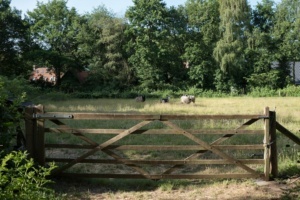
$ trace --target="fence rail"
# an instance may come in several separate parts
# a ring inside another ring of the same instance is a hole
[[[159,179],[184,179],[223,178],[255,178],[259,177],[269,180],[271,175],[276,177],[278,172],[277,165],[276,132],[276,113],[271,111],[267,108],[264,109],[264,114],[252,115],[171,115],[112,113],[75,113],[45,112],[43,106],[36,106],[25,110],[27,149],[30,155],[41,165],[54,161],[61,164],[52,175],[99,178],[136,178]],[[240,124],[236,128],[214,130],[198,127],[186,128],[177,121],[188,121],[192,126],[202,120],[240,120]],[[106,165],[122,165],[130,169],[132,173],[80,173],[76,173],[74,167],[83,163],[94,164],[101,164],[99,168],[107,169]],[[104,120],[112,121],[116,124],[121,120],[134,120],[133,124],[125,128],[107,127],[103,128],[73,127],[77,123],[69,125],[68,121],[93,120],[99,121]],[[127,137],[134,136],[153,136],[158,142],[163,135],[169,137],[168,144],[145,144],[146,140],[142,139],[141,144],[132,144],[122,143]],[[230,138],[247,137],[251,135],[258,135],[261,139],[259,144],[239,144],[225,144]],[[207,165],[212,166],[212,168],[223,165],[237,167],[238,172],[211,174],[202,173]],[[58,143],[46,143],[45,134],[57,134],[55,137],[68,136],[73,137],[77,143],[66,143],[65,138]],[[240,158],[234,154],[241,151],[250,152],[256,151],[263,152],[263,158],[258,159],[254,153],[252,158]],[[130,158],[131,151],[154,151],[154,156],[145,159],[148,155],[134,156]],[[181,144],[173,143],[171,139],[179,136],[185,139],[186,143]],[[262,120],[261,129],[250,129],[252,124]],[[299,142],[298,138],[291,133],[279,126],[288,136]],[[185,155],[180,158],[168,156],[168,151],[172,154],[179,152]],[[210,137],[218,137],[212,141],[208,141],[202,138],[203,134]],[[151,127],[152,122],[160,123],[163,128]],[[62,151],[69,155],[77,156],[70,158],[62,157]],[[186,172],[185,169],[199,169],[198,171]],[[159,171],[151,172],[152,167],[158,167]],[[55,155],[47,153],[49,149],[53,151]],[[97,156],[99,152],[105,155],[101,157]],[[158,150],[159,157],[155,156]],[[52,127],[48,127],[51,122]]]

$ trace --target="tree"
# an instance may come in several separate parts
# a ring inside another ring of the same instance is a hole
[[[244,67],[245,61],[244,53],[246,41],[245,31],[249,29],[250,17],[250,8],[246,0],[219,0],[220,7],[219,11],[221,20],[220,27],[222,38],[218,41],[216,46],[214,50],[214,56],[220,67],[220,74],[216,78],[216,85],[217,89],[222,90],[228,90],[232,87],[240,86],[245,87],[245,82],[244,78],[247,73],[247,68]]]
[[[253,27],[258,29],[262,32],[270,33],[273,30],[274,26],[274,22],[275,10],[274,8],[275,4],[273,0],[262,0],[262,2],[257,4],[255,8],[252,12],[252,23]]]
[[[276,55],[276,59],[279,63],[279,68],[278,69],[281,73],[281,87],[285,87],[284,86],[289,83],[285,81],[287,77],[290,77],[290,63],[294,64],[293,65],[293,71],[292,69],[293,78],[295,78],[295,61],[300,61],[300,37],[299,33],[300,29],[300,2],[297,0],[283,0],[278,6],[277,11],[275,16],[276,20],[274,31],[274,38],[276,38],[278,51]]]
[[[126,15],[128,19],[128,26],[126,33],[129,40],[127,48],[127,52],[129,56],[128,60],[130,64],[134,69],[141,88],[147,88],[151,90],[166,89],[174,89],[174,85],[178,86],[182,84],[180,80],[181,72],[183,72],[183,63],[179,56],[184,48],[177,45],[181,43],[173,39],[181,37],[180,11],[172,8],[168,10],[162,0],[133,0],[134,5],[127,10]]]
[[[218,31],[220,22],[219,17],[219,5],[218,0],[190,0],[186,2],[186,8],[189,22],[188,23],[189,31],[187,31],[188,38],[185,44],[185,53],[184,57],[189,63],[189,76],[192,81],[193,85],[199,88],[206,89],[213,89],[214,87],[213,82],[216,69],[216,63],[212,55],[217,42],[220,38],[220,35]]]
[[[192,86],[188,75],[189,71],[187,67],[188,66],[188,62],[184,55],[185,53],[185,45],[188,40],[188,14],[183,6],[176,7],[178,8],[173,7],[167,8],[166,26],[168,33],[167,31],[168,36],[161,42],[161,48],[165,53],[163,57],[161,57],[161,65],[167,75],[164,80],[164,84],[166,88],[174,90],[179,89],[184,89],[189,86]]]
[[[0,0],[0,75],[10,76],[14,76],[22,74],[24,75],[26,71],[21,61],[22,55],[24,52],[23,48],[25,44],[26,40],[26,32],[28,27],[23,19],[22,21],[21,12],[10,7],[11,0]]]
[[[55,70],[57,87],[60,85],[61,74],[69,69],[82,67],[81,57],[78,51],[78,43],[77,38],[81,21],[80,17],[74,8],[68,9],[66,0],[52,0],[45,4],[38,1],[37,6],[32,12],[28,12],[28,19],[31,26],[31,31],[32,37],[42,50],[35,52],[34,56],[39,59],[41,64],[45,65]]]
[[[271,0],[263,0],[262,3],[258,3],[254,10],[252,12],[252,29],[248,32],[247,37],[247,43],[248,45],[245,52],[247,63],[248,68],[251,73],[248,77],[246,77],[249,88],[260,87],[270,87],[276,89],[279,77],[275,78],[279,73],[271,71],[271,67],[274,60],[274,55],[276,51],[276,43],[272,34],[274,29],[275,17],[275,11],[274,2]]]
[[[92,84],[97,84],[97,86],[102,88],[105,87],[111,89],[123,89],[129,87],[132,81],[132,70],[128,66],[125,53],[123,47],[126,39],[124,34],[125,28],[125,23],[123,19],[115,17],[115,15],[102,6],[97,7],[99,8],[94,9],[92,13],[85,16],[87,22],[83,31],[84,37],[81,37],[83,41],[80,46],[80,48],[89,54],[89,68],[92,72],[89,79]]]

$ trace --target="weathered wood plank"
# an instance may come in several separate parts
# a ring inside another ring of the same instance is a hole
[[[44,128],[44,120],[37,120],[37,130],[34,136],[34,150],[36,151],[35,154],[35,160],[42,166],[46,165],[45,164],[45,149]],[[44,107],[41,105],[39,105],[34,108],[36,113],[43,113],[44,111]]]
[[[300,138],[298,137],[288,130],[278,122],[276,120],[276,129],[290,139],[297,144],[300,145]]]
[[[31,158],[35,158],[34,152],[34,137],[36,129],[36,120],[33,120],[32,117],[33,113],[34,115],[34,111],[33,107],[26,107],[25,110],[25,128],[26,148],[27,152],[28,150],[29,155]]]
[[[262,174],[163,174],[164,175],[160,174],[156,175],[151,175],[147,178],[152,179],[203,179],[218,179],[227,178],[225,179],[232,178],[238,179],[249,178],[256,178],[261,177],[264,175]],[[98,174],[78,173],[63,173],[58,176],[63,177],[84,178],[114,178],[133,179],[144,179],[146,178],[142,175],[138,174]]]
[[[270,141],[270,122],[269,117],[265,119],[264,118],[264,123],[265,131],[264,140],[263,142],[265,146],[264,153],[264,161],[265,159],[264,171],[265,177],[264,177],[266,181],[269,181],[270,175],[270,145],[269,147]],[[265,114],[269,116],[269,109],[267,106],[264,111]]]
[[[206,150],[206,149],[198,145],[111,145],[107,147],[106,148],[106,149],[127,150],[150,150],[166,151],[187,150]],[[257,145],[211,145],[220,149],[224,149],[239,150],[260,150],[264,149],[264,147],[261,143]],[[92,149],[96,146],[90,145],[84,145],[64,144],[45,144],[46,149],[47,148],[59,148],[80,149]]]
[[[72,115],[74,120],[81,119],[81,120],[86,119],[102,120],[109,119],[107,120],[112,120],[117,119],[115,120],[123,119],[128,120],[126,119],[147,120],[163,120],[161,121],[168,120],[189,120],[208,119],[259,119],[266,118],[266,116],[262,115],[254,115],[256,114],[250,115],[190,115],[186,114],[186,115],[182,114],[178,115],[177,114],[171,115],[172,114],[166,115],[159,115],[143,114],[139,114],[117,113],[74,113],[70,112],[69,114]],[[67,113],[53,112],[48,112],[49,116],[53,115],[53,116],[57,115],[66,114]]]
[[[64,128],[45,128],[45,132],[62,133],[74,133],[79,132],[83,134],[118,134],[126,130],[127,129],[84,129]],[[200,135],[207,134],[218,134],[216,135],[223,134],[234,134],[232,135],[239,134],[264,134],[264,130],[239,130],[235,129],[229,130],[207,130],[191,129],[187,129],[187,131],[193,134],[202,134]],[[181,134],[177,132],[172,129],[151,129],[149,130],[137,130],[132,133],[133,134],[166,134],[179,135]]]
[[[137,164],[158,165],[163,165],[161,164],[167,165],[165,164],[172,165],[233,165],[230,161],[222,159],[218,159],[210,160],[212,159],[202,160],[187,160],[189,161],[181,160],[137,160],[121,159],[117,160],[113,159],[84,159],[77,163],[91,163],[112,164]],[[264,164],[264,159],[240,159],[237,161],[239,161],[244,164]],[[66,158],[46,158],[47,163],[48,162],[69,162],[73,160],[74,159]]]
[[[272,144],[271,145],[270,159],[271,165],[271,173],[273,178],[276,178],[278,175],[278,160],[277,147],[277,143],[276,126],[276,114],[273,110],[272,113],[270,110],[270,140]]]

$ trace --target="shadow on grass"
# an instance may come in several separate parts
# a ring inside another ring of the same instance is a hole
[[[68,186],[73,187],[86,187],[93,186],[93,187],[97,186],[102,187],[111,191],[151,191],[160,188],[165,186],[163,185],[172,185],[170,189],[181,187],[192,186],[190,185],[196,186],[200,186],[214,184],[219,181],[222,182],[222,180],[160,180],[156,181],[154,180],[132,179],[79,179],[73,178],[75,179],[52,179],[56,183],[51,186],[52,187],[59,190],[62,189],[66,189],[65,186],[68,187]]]
[[[89,195],[92,194],[114,193],[123,192],[149,192],[158,190],[165,191],[170,191],[178,189],[209,186],[226,181],[227,182],[229,181],[236,182],[240,180],[178,180],[160,180],[156,181],[152,180],[134,179],[67,179],[54,179],[54,184],[50,185],[50,188],[54,189],[57,193],[66,196],[66,199],[89,199]]]

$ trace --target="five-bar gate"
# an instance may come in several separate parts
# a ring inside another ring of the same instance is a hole
[[[270,175],[277,176],[276,123],[276,114],[265,107],[263,114],[251,115],[219,115],[157,114],[99,113],[73,113],[45,112],[42,105],[25,109],[26,143],[28,152],[39,164],[44,165],[48,162],[56,162],[59,167],[53,171],[53,175],[78,177],[103,178],[143,178],[155,180],[162,179],[196,179],[219,178],[262,178],[269,181]],[[221,127],[207,127],[213,121],[220,121]],[[93,127],[79,127],[91,123]],[[116,166],[122,166],[120,172]],[[248,136],[248,139],[239,140]],[[225,124],[231,124],[228,128]]]

